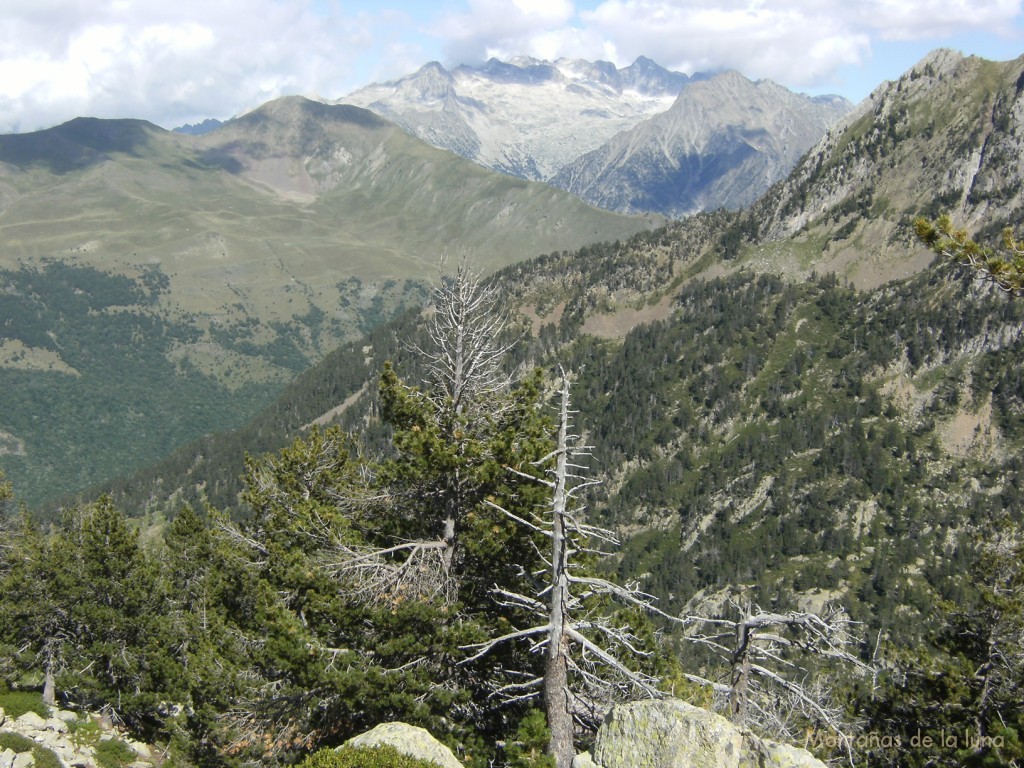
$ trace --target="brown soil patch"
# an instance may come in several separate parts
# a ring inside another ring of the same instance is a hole
[[[302,427],[303,430],[308,429],[315,425],[320,426],[325,426],[336,417],[341,414],[353,404],[366,392],[367,387],[365,384],[359,390],[348,397],[343,402]]]
[[[666,319],[671,314],[674,295],[666,295],[655,304],[645,306],[639,309],[623,308],[611,314],[592,315],[585,320],[582,331],[600,338],[611,339],[623,338],[628,332],[639,325]]]
[[[557,326],[560,322],[564,312],[566,305],[564,301],[556,305],[553,310],[543,317],[538,314],[536,308],[528,306],[521,307],[521,312],[531,321],[531,333],[533,337],[539,336],[540,328],[544,325],[553,323]]]
[[[994,455],[999,436],[998,426],[992,424],[992,415],[991,394],[977,412],[960,411],[948,421],[942,424],[938,430],[939,439],[946,450],[954,455],[963,457],[974,455],[984,458]]]

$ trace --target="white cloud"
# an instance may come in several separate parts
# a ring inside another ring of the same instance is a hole
[[[157,4],[148,0],[7,0],[0,23],[0,132],[36,130],[83,114],[102,117],[141,117],[169,127],[206,116],[226,117],[280,95],[298,93],[338,97],[354,86],[351,76],[358,57],[378,44],[378,34],[401,28],[402,14],[321,14],[309,0],[181,0]]]
[[[35,130],[81,115],[145,118],[168,127],[205,117],[227,117],[283,94],[296,93],[337,97],[371,81],[392,78],[413,71],[443,50],[448,64],[477,63],[491,56],[579,57],[610,60],[621,66],[643,54],[668,67],[687,71],[734,68],[751,77],[769,77],[792,87],[813,88],[835,81],[837,71],[866,65],[881,43],[948,44],[949,36],[974,31],[996,36],[1019,25],[1022,0],[564,0],[452,0],[435,6],[414,0],[182,0],[158,3],[151,0],[5,0],[0,20],[0,132]]]
[[[517,55],[528,55],[544,58],[560,55],[575,33],[569,25],[575,14],[574,4],[566,0],[469,0],[467,11],[446,16],[433,29],[434,34],[443,38],[446,56],[453,63],[476,63],[493,56],[508,58]]]
[[[860,64],[871,55],[872,39],[905,40],[941,37],[974,29],[997,33],[1011,25],[1021,13],[1021,0],[857,0],[775,0],[693,0],[689,2],[669,2],[665,0],[605,0],[592,11],[582,13],[584,28],[615,48],[622,64],[644,54],[667,66],[691,71],[712,68],[735,68],[752,77],[768,77],[796,87],[819,84],[841,67]]]

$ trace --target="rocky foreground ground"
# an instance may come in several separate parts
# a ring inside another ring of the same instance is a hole
[[[676,700],[634,702],[614,708],[598,733],[593,753],[579,754],[573,764],[575,768],[826,768],[806,750],[762,739],[736,727],[721,716]],[[127,768],[153,768],[159,762],[151,747],[126,737],[96,715],[85,715],[54,709],[48,719],[30,711],[16,718],[7,718],[0,708],[0,731],[18,734],[51,751],[65,768],[97,768],[97,750],[103,742],[117,739],[137,757]],[[350,741],[352,745],[364,746],[391,745],[401,752],[433,762],[441,768],[458,768],[462,765],[451,751],[421,728],[400,723],[385,723]],[[19,753],[9,749],[0,753],[0,768],[28,768],[37,762],[31,750]]]
[[[49,718],[44,718],[35,712],[27,712],[16,718],[7,717],[4,710],[0,708],[0,733],[13,733],[30,740],[39,748],[52,752],[64,768],[97,768],[96,750],[105,742],[117,740],[137,759],[128,764],[128,768],[153,768],[155,755],[149,746],[133,740],[120,733],[99,715],[82,715],[67,710],[52,709]],[[0,768],[27,768],[37,763],[36,756],[32,751],[17,752],[8,748],[0,752]]]

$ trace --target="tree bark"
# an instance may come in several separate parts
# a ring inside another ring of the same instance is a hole
[[[729,697],[730,714],[732,721],[741,726],[745,724],[747,709],[747,699],[749,680],[751,672],[749,650],[749,628],[745,619],[738,622],[736,628],[736,644],[732,661],[731,682]]]
[[[548,725],[551,734],[548,751],[555,759],[557,768],[571,768],[575,755],[572,717],[569,706],[567,662],[566,605],[569,587],[567,565],[565,512],[567,467],[568,384],[563,378],[563,384],[554,494],[552,504],[552,585],[550,611],[550,628],[545,669],[544,692]]]
[[[56,707],[55,680],[53,672],[53,660],[51,655],[48,651],[45,666],[44,687],[43,685],[42,699],[44,704],[51,707]]]

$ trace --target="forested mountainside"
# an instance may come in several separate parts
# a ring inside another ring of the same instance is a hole
[[[527,285],[524,265],[507,274],[528,310],[516,323],[525,333],[505,363],[518,379],[539,363],[551,382],[555,363],[572,371],[577,422],[594,448],[590,471],[604,482],[587,495],[588,521],[615,529],[623,540],[606,572],[640,584],[666,614],[729,616],[731,599],[782,612],[840,606],[856,625],[857,653],[878,665],[874,686],[854,669],[817,669],[867,735],[889,735],[888,747],[858,749],[858,765],[964,764],[969,755],[998,755],[990,749],[896,749],[892,737],[909,744],[924,707],[930,728],[970,728],[978,717],[1005,748],[1021,708],[1002,687],[986,710],[976,688],[935,691],[932,676],[980,661],[978,648],[958,641],[950,621],[981,616],[988,540],[1001,525],[1019,526],[1024,390],[1018,372],[1024,326],[1024,304],[937,267],[911,280],[862,293],[829,275],[796,282],[745,271],[714,279],[685,281],[650,305],[651,288],[671,281],[668,239],[645,242],[550,257],[535,266],[539,278]],[[220,612],[225,632],[265,632],[275,610],[258,599],[261,582],[287,596],[288,610],[306,611],[298,638],[336,648],[355,641],[343,606],[316,603],[333,582],[323,555],[299,543],[349,506],[361,462],[384,462],[374,473],[395,482],[430,465],[415,423],[397,420],[394,383],[378,367],[389,357],[405,382],[429,382],[422,355],[410,347],[430,348],[416,315],[374,332],[345,367],[314,369],[252,430],[224,444],[212,439],[189,455],[184,496],[170,493],[183,481],[164,464],[157,485],[137,477],[134,492],[77,512],[57,526],[71,546],[98,515],[104,526],[128,526],[117,509],[175,521],[149,531],[182,563],[223,563],[174,578],[203,578],[203,610]],[[259,692],[228,686],[223,675],[255,663],[257,679],[274,671],[281,710],[258,710],[300,749],[335,740],[393,714],[430,725],[465,745],[471,733],[497,734],[515,724],[493,712],[458,706],[459,696],[482,700],[473,678],[450,681],[452,696],[413,706],[421,686],[443,673],[433,663],[392,683],[383,677],[335,678],[327,656],[314,671],[240,638],[252,659],[223,655],[216,690],[195,687],[175,692],[209,708],[191,724],[208,739],[227,739],[222,711],[238,696],[255,708]],[[418,614],[440,606],[413,601],[378,630],[368,662],[398,666],[413,661],[418,647],[407,633],[427,637]],[[482,601],[481,586],[501,573],[488,548],[512,533],[485,515],[470,557],[463,599]],[[673,657],[662,662],[717,680],[727,679],[729,666],[694,649],[670,624]],[[240,464],[244,442],[287,433],[302,438],[281,454]],[[312,428],[318,401],[349,404],[333,416],[353,438]],[[617,304],[618,333],[586,334],[595,307]],[[200,582],[151,582],[136,600],[147,601]],[[314,485],[315,508],[287,502],[300,476]],[[160,731],[143,698],[126,706],[127,716]],[[252,580],[249,608],[218,592]],[[96,702],[108,694],[94,681],[67,694]],[[463,639],[429,634],[442,659]],[[492,497],[510,499],[527,488],[500,487]],[[249,521],[231,536],[227,515]],[[440,725],[456,706],[462,726]],[[228,547],[212,561],[196,548]],[[231,723],[251,738],[257,722]],[[674,688],[705,702],[702,691],[685,687]],[[332,691],[326,710],[309,707]],[[317,688],[314,700],[302,695],[303,684]],[[214,490],[214,512],[201,503]],[[154,558],[160,547],[130,557]],[[228,754],[244,744],[221,742]],[[168,685],[149,677],[144,686]],[[378,530],[367,520],[357,530]]]
[[[543,485],[557,453],[556,388],[567,370],[577,429],[591,447],[580,474],[601,484],[581,488],[572,515],[611,557],[584,559],[579,584],[628,584],[657,598],[654,611],[612,605],[632,589],[596,591],[576,606],[590,612],[578,635],[626,658],[625,677],[597,675],[589,654],[572,671],[582,734],[599,720],[609,688],[630,689],[637,677],[692,701],[724,709],[833,758],[871,766],[1009,766],[1024,759],[1023,553],[1020,539],[1024,394],[1020,373],[1024,302],[932,255],[913,239],[913,217],[944,210],[952,189],[921,183],[861,209],[863,186],[836,184],[853,140],[872,146],[854,177],[885,191],[932,161],[911,148],[941,152],[961,187],[950,211],[982,236],[1011,223],[1020,203],[1008,163],[991,198],[969,194],[986,155],[1017,136],[1022,61],[998,64],[938,55],[872,96],[875,106],[804,159],[795,176],[759,202],[764,229],[747,212],[702,214],[623,241],[558,252],[502,269],[487,282],[492,308],[508,314],[487,374],[458,407],[445,379],[443,312],[410,311],[324,358],[243,431],[210,436],[140,476],[95,489],[95,501],[69,505],[48,528],[8,516],[0,550],[0,628],[5,678],[17,686],[43,685],[48,672],[68,703],[109,706],[134,727],[164,741],[184,764],[235,765],[255,758],[284,763],[382,720],[398,718],[429,726],[474,765],[540,765],[545,719],[519,696],[544,676],[539,645],[519,644],[547,593],[543,510],[554,506]],[[991,111],[949,110],[923,145],[915,131],[882,131],[886,117],[925,103],[931,90],[993,104]],[[734,639],[787,616],[795,623],[761,636],[761,661],[733,647]],[[884,258],[911,275],[883,283],[864,276]],[[795,210],[807,214],[790,235],[775,227]],[[814,646],[825,655],[806,661],[798,649]],[[955,147],[978,160],[964,167]]]
[[[333,348],[426,298],[426,284],[444,253],[473,249],[491,269],[544,252],[632,234],[654,224],[593,209],[566,193],[494,173],[426,145],[363,109],[319,104],[296,97],[278,100],[196,138],[173,134],[140,121],[79,119],[43,132],[0,137],[0,311],[0,464],[30,502],[40,502],[160,459],[173,448],[210,430],[234,427],[248,420],[294,377]]]

